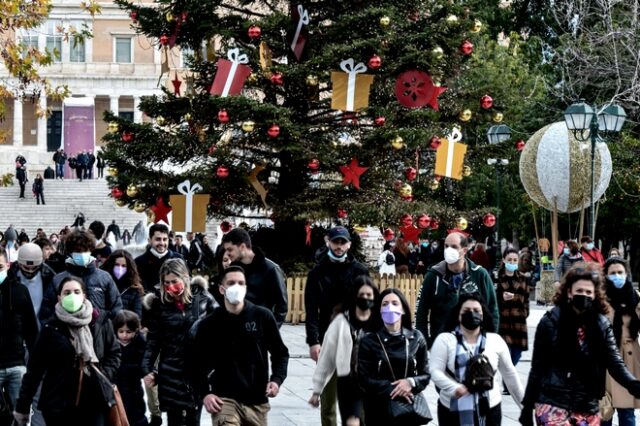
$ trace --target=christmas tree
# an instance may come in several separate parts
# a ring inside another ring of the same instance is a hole
[[[187,72],[164,68],[171,83],[162,95],[143,99],[140,107],[153,122],[137,124],[106,114],[110,132],[106,137],[105,157],[113,172],[109,180],[116,202],[141,210],[164,204],[184,179],[202,185],[202,193],[211,195],[207,214],[221,218],[246,214],[273,218],[279,236],[281,258],[299,255],[305,242],[305,226],[327,218],[356,225],[399,226],[404,215],[412,214],[419,233],[466,227],[461,217],[481,223],[490,206],[466,206],[461,195],[472,171],[464,156],[479,157],[472,150],[486,143],[486,128],[501,121],[508,106],[461,79],[471,66],[475,44],[487,42],[482,23],[467,4],[437,0],[402,2],[331,1],[293,2],[194,0],[158,1],[152,6],[116,0],[131,15],[134,29],[156,40],[163,58],[175,47],[190,52]]]

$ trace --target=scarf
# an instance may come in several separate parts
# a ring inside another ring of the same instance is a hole
[[[450,411],[458,413],[459,421],[459,426],[484,426],[486,423],[486,413],[480,413],[480,398],[488,398],[487,393],[480,394],[476,393],[471,393],[457,399],[452,396],[450,406]],[[466,371],[466,367],[468,362],[471,357],[480,353],[484,350],[485,344],[485,336],[480,334],[473,353],[467,349],[463,342],[464,338],[458,326],[454,332],[458,342],[456,347],[455,368],[455,380],[463,384]]]
[[[150,249],[151,254],[155,256],[156,258],[161,259],[167,255],[169,251],[169,250],[164,251],[166,252],[160,253],[156,250],[157,249],[151,248]]]
[[[636,312],[636,307],[639,302],[637,293],[628,279],[622,288],[618,289],[607,279],[606,286],[606,293],[609,302],[614,311],[612,326],[617,345],[620,347],[624,315],[629,315],[631,319],[629,326],[630,338],[636,339],[640,330],[640,320]]]
[[[70,313],[65,310],[59,302],[55,306],[55,313],[59,320],[67,325],[71,336],[71,343],[77,355],[84,364],[99,363],[93,347],[93,339],[89,325],[93,318],[93,308],[91,302],[87,299],[85,299],[83,306],[80,310],[74,313]]]

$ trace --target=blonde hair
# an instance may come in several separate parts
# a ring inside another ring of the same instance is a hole
[[[166,260],[162,265],[159,272],[160,282],[160,294],[162,303],[172,303],[175,299],[169,293],[165,291],[164,280],[164,276],[171,274],[175,275],[184,283],[185,287],[184,292],[179,297],[181,302],[186,304],[191,303],[192,299],[191,284],[191,279],[188,268],[183,260],[178,258]]]

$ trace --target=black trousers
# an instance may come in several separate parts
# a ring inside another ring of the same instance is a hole
[[[192,409],[182,410],[178,409],[174,410],[167,410],[167,420],[168,426],[199,426],[200,424],[201,415],[202,407],[201,406],[197,409]]]
[[[348,376],[337,378],[338,402],[339,409],[343,425],[345,425],[349,417],[356,417],[363,421],[363,397],[362,392],[355,378]]]
[[[438,418],[438,424],[442,425],[453,426],[459,426],[459,420],[458,413],[450,410],[446,407],[439,401],[438,402],[437,412]],[[486,421],[486,426],[500,426],[502,417],[501,412],[501,404],[499,404],[494,407],[491,407],[487,416]]]
[[[26,185],[26,180],[21,180],[19,181],[20,189],[20,198],[24,198],[24,194]]]

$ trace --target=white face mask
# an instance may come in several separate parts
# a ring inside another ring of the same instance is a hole
[[[444,258],[447,264],[454,264],[458,262],[460,258],[459,250],[449,247],[444,249]]]
[[[244,299],[247,291],[246,285],[235,284],[228,287],[225,291],[225,297],[228,302],[233,305],[237,305],[241,303]]]

